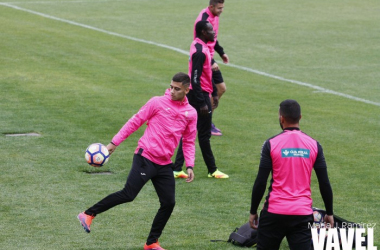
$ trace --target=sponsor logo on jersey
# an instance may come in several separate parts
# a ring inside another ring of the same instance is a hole
[[[290,157],[294,157],[309,158],[310,156],[310,151],[309,149],[295,148],[283,148],[281,151],[283,159],[284,158]]]

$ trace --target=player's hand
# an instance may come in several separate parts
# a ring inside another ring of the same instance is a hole
[[[256,214],[250,214],[249,220],[250,226],[251,228],[256,229],[258,228],[258,215]]]
[[[202,107],[200,107],[200,111],[201,115],[208,115],[212,112],[211,111],[209,112],[207,104]]]
[[[219,101],[219,96],[214,96],[212,97],[213,99],[213,109],[216,109],[218,107]]]
[[[110,142],[107,146],[107,150],[108,149],[110,155],[116,150],[117,146],[111,143]]]
[[[326,225],[330,228],[334,228],[334,219],[333,215],[328,215],[326,214],[324,218],[325,225]]]
[[[220,70],[219,67],[219,65],[215,62],[214,62],[211,67],[212,69],[212,71],[216,71]]]
[[[186,182],[188,182],[188,183],[193,181],[195,176],[192,168],[187,168],[188,179],[187,177]]]
[[[228,64],[229,62],[229,58],[227,54],[223,54],[222,58],[223,62],[223,63]]]

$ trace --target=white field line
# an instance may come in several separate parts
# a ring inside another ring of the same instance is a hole
[[[49,15],[31,10],[19,7],[8,3],[0,2],[0,5],[6,6],[15,9],[33,14],[54,20],[66,23],[88,29],[119,37],[131,40],[164,48],[178,52],[185,55],[189,56],[189,52],[184,50],[163,44],[158,43],[125,35],[120,34],[115,32],[109,31],[91,26],[60,18]],[[312,84],[286,78],[274,75],[250,68],[229,63],[225,65],[227,66],[235,68],[253,73],[275,79],[282,81],[291,83],[311,88],[317,90],[318,92],[322,92],[331,94],[353,100],[373,105],[380,107],[380,103],[357,97],[324,88]]]

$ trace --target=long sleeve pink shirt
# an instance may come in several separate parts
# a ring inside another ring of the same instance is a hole
[[[195,153],[195,147],[197,116],[196,110],[188,103],[187,98],[183,101],[172,101],[169,88],[164,95],[151,98],[135,115],[130,118],[127,122],[113,138],[112,141],[115,145],[119,145],[127,138],[147,121],[147,127],[143,135],[138,142],[135,153],[142,149],[142,156],[155,163],[161,165],[166,165],[172,163],[171,158],[182,136],[183,149],[186,166],[194,167]]]

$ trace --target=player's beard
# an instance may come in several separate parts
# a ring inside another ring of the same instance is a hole
[[[281,121],[279,117],[279,123],[282,130],[283,130],[283,124],[282,126]]]

